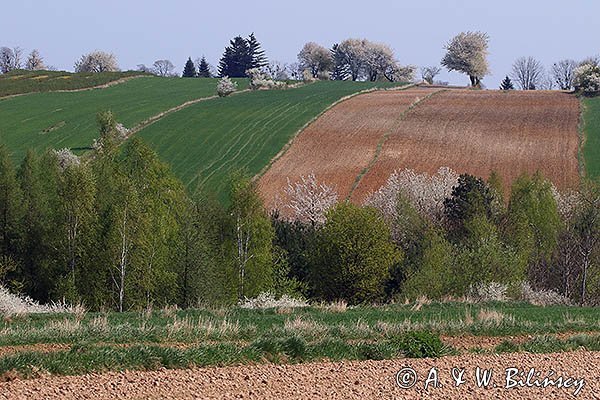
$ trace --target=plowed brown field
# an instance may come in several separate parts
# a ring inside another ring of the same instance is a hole
[[[578,144],[579,102],[575,96],[560,92],[484,91],[450,90],[435,95],[411,111],[388,138],[377,161],[364,177],[351,197],[360,204],[369,193],[381,187],[394,170],[408,168],[421,172],[435,173],[442,166],[448,166],[459,173],[466,173],[487,178],[492,170],[496,170],[502,177],[506,188],[510,188],[511,182],[522,173],[534,173],[538,170],[558,187],[564,189],[576,186],[579,180],[578,167]]]
[[[375,160],[352,193],[352,201],[362,203],[368,194],[382,186],[394,170],[408,168],[421,172],[433,173],[445,165],[460,173],[468,173],[486,178],[493,169],[502,176],[507,189],[515,178],[524,172],[533,173],[538,170],[562,189],[576,186],[579,180],[578,165],[578,144],[579,102],[576,97],[563,92],[483,91],[451,89],[435,93],[440,88],[413,88],[404,90],[372,92],[349,99],[332,108],[301,133],[283,156],[276,161],[260,180],[259,187],[268,208],[274,207],[276,197],[286,185],[288,177],[291,181],[314,172],[319,182],[335,185],[341,199],[346,198],[363,171]],[[377,146],[382,143],[381,153],[377,155]]]
[[[325,113],[298,136],[285,154],[275,162],[259,181],[259,186],[267,207],[273,207],[277,195],[281,193],[287,184],[288,178],[293,182],[314,172],[319,182],[335,186],[341,198],[348,196],[357,176],[365,169],[374,158],[378,143],[382,140],[385,134],[390,132],[414,102],[439,89],[410,88],[401,90],[378,91],[357,96],[344,101]]]
[[[180,370],[130,371],[60,377],[46,375],[34,380],[17,380],[0,384],[0,400],[57,399],[241,399],[281,400],[295,399],[478,399],[599,399],[600,352],[576,351],[567,353],[539,354],[519,353],[495,355],[481,355],[469,354],[432,359],[401,359],[377,361],[349,361],[280,365],[271,364]],[[555,384],[544,388],[535,386],[536,379],[540,381],[547,377],[557,381],[559,377],[571,380],[567,387],[559,387]],[[488,387],[478,387],[476,377],[477,367],[493,371]],[[413,369],[416,380],[399,381],[408,388],[401,388],[396,381],[396,373],[407,368]],[[518,368],[521,374],[512,379],[521,381],[524,385],[508,386],[506,368]],[[451,373],[453,368],[464,369],[463,383],[457,387]],[[437,388],[432,381],[426,390],[425,383],[433,367],[437,370],[439,382]],[[581,391],[577,393],[573,379],[582,382]],[[528,385],[527,376],[533,367],[535,374]]]

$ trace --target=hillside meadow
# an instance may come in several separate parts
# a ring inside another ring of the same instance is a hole
[[[43,151],[48,148],[70,148],[79,153],[90,148],[94,139],[98,137],[98,129],[96,118],[98,112],[110,110],[115,114],[116,120],[127,128],[131,128],[152,116],[192,100],[216,95],[217,79],[196,79],[141,77],[108,88],[74,92],[60,92],[38,93],[10,98],[0,99],[0,142],[8,146],[12,153],[13,161],[21,160],[28,149]],[[248,80],[238,80],[239,89],[244,89]]]

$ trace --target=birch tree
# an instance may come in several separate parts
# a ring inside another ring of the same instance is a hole
[[[238,299],[255,296],[261,292],[269,289],[272,285],[272,245],[274,232],[259,195],[255,183],[240,176],[234,176],[232,183],[230,213],[236,254],[235,261],[237,276]]]

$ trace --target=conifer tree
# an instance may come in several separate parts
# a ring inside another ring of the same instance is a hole
[[[514,86],[509,76],[506,76],[504,80],[502,82],[500,86],[500,89],[503,90],[514,90]]]
[[[253,59],[249,44],[245,39],[240,36],[238,36],[230,41],[230,45],[225,48],[225,51],[219,63],[219,75],[223,77],[227,76],[231,78],[240,77],[247,77],[246,71],[252,68],[252,63]]]
[[[247,41],[252,59],[251,64],[251,68],[262,68],[268,65],[268,61],[265,55],[265,51],[262,49],[261,45],[258,41],[253,33],[251,33],[248,38]]]
[[[187,77],[196,77],[196,69],[194,64],[190,57],[188,58],[183,71],[182,77],[186,78]]]
[[[198,72],[197,77],[206,78],[211,78],[212,76],[211,72],[210,71],[210,67],[204,56],[203,56],[200,61],[198,68]]]

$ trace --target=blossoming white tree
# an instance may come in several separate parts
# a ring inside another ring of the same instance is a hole
[[[30,71],[43,70],[46,68],[44,64],[43,59],[37,49],[34,49],[29,55],[25,65],[25,68]]]
[[[217,85],[217,92],[220,97],[225,97],[233,93],[237,90],[237,83],[233,82],[228,76],[224,76],[224,77],[220,79]]]
[[[328,210],[337,203],[338,198],[338,194],[334,188],[325,184],[318,182],[313,172],[306,177],[302,175],[298,181],[293,183],[288,178],[288,183],[284,191],[287,200],[283,206],[292,211],[295,218],[300,221],[315,226],[322,225],[325,221],[325,215]]]
[[[481,83],[481,79],[489,73],[489,68],[487,59],[489,36],[483,32],[461,32],[450,41],[444,48],[448,51],[440,63],[450,71],[455,71],[464,73],[468,75],[472,86],[477,88]]]
[[[438,170],[436,174],[430,175],[426,173],[419,174],[410,169],[394,172],[388,179],[385,185],[366,199],[366,205],[373,206],[381,211],[387,221],[393,221],[397,216],[397,209],[398,199],[400,195],[404,196],[415,208],[421,215],[435,222],[439,222],[443,219],[444,199],[451,196],[453,187],[458,184],[458,174],[449,168],[443,167]]]
[[[320,73],[327,72],[331,70],[333,66],[333,60],[330,51],[324,47],[314,42],[306,43],[298,55],[298,61],[302,70],[309,70],[313,78],[318,78]]]
[[[98,73],[103,72],[118,71],[119,69],[116,58],[114,54],[101,51],[95,51],[88,54],[82,55],[80,59],[75,64],[75,72],[89,72]]]
[[[575,90],[583,92],[589,94],[596,93],[600,92],[600,67],[591,63],[585,63],[575,69],[574,74],[574,84]]]

